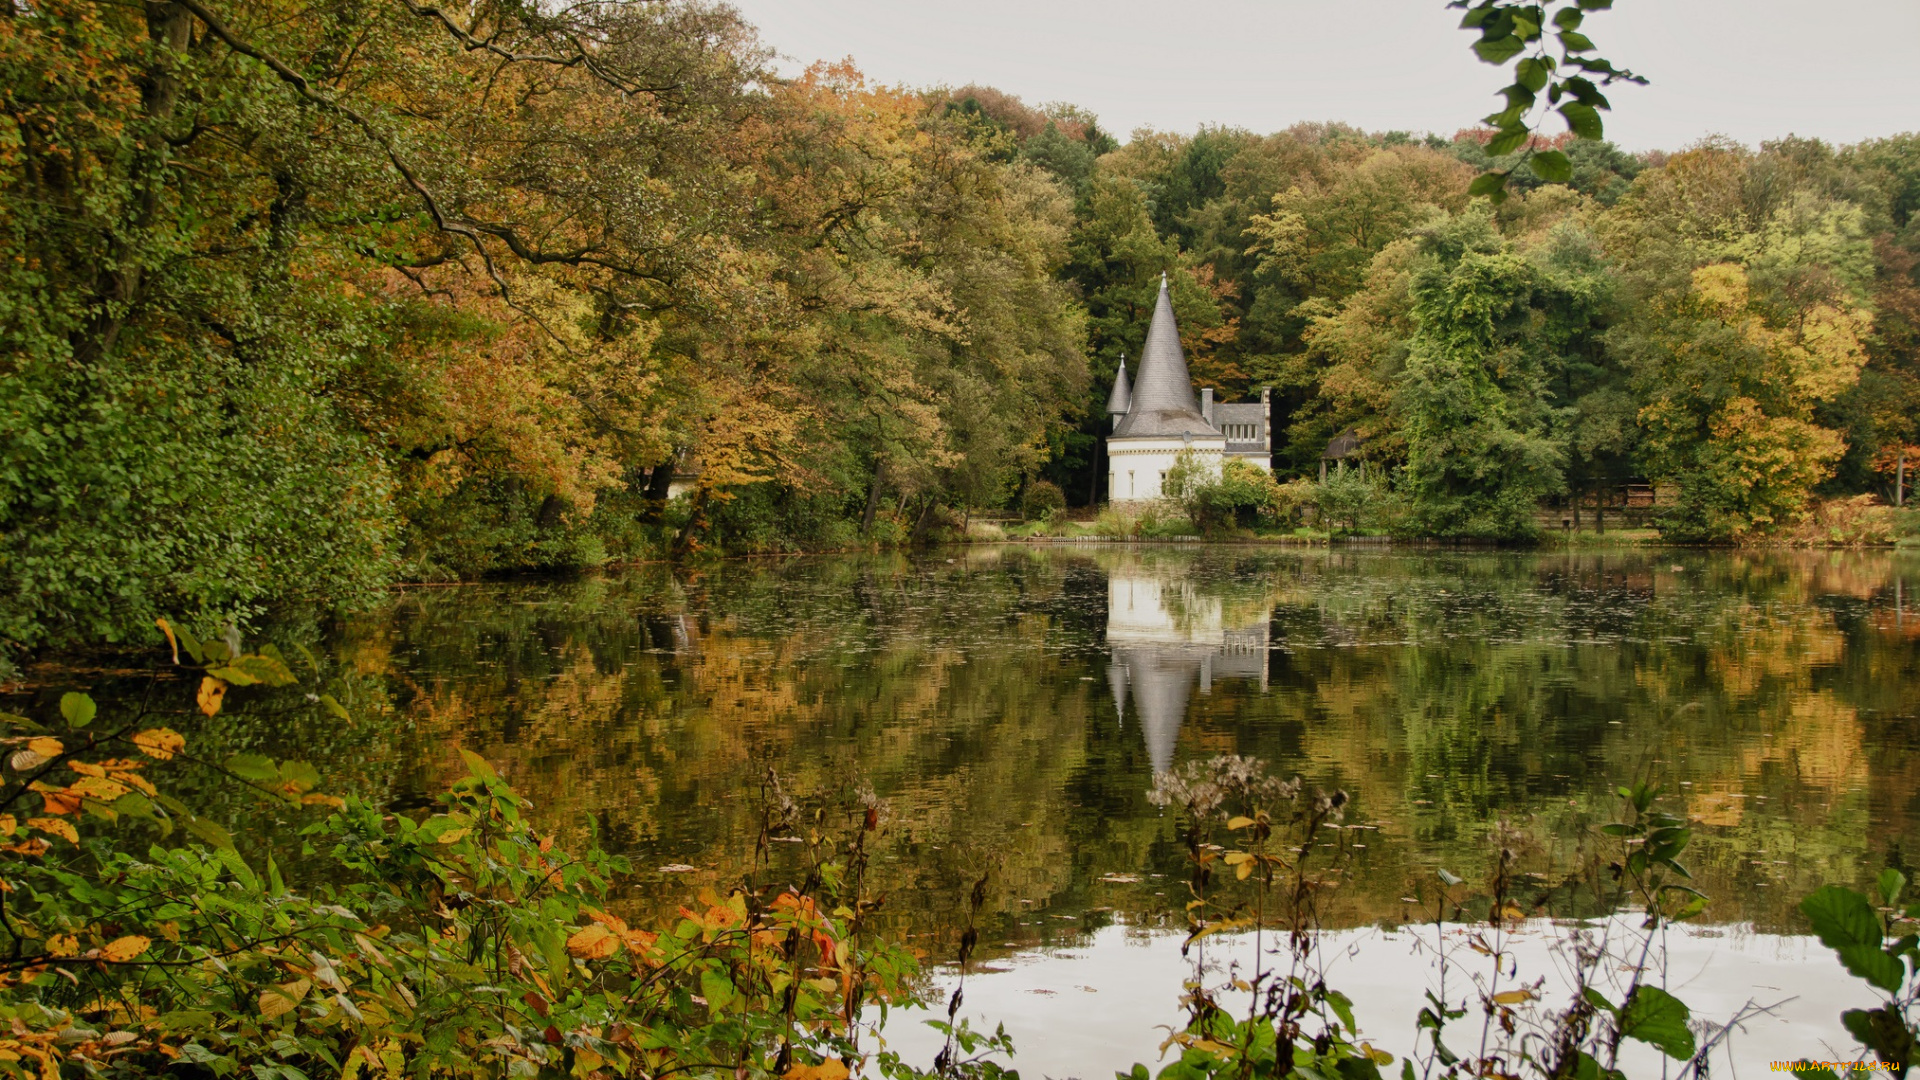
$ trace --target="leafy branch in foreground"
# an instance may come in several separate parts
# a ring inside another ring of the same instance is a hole
[[[1514,60],[1514,81],[1500,91],[1507,105],[1483,120],[1497,130],[1485,150],[1493,158],[1524,149],[1522,159],[1543,182],[1562,183],[1572,179],[1573,164],[1564,151],[1534,147],[1535,136],[1548,111],[1558,112],[1570,133],[1580,139],[1604,139],[1603,113],[1611,104],[1600,88],[1620,81],[1644,86],[1647,80],[1597,54],[1595,44],[1582,30],[1588,12],[1612,8],[1613,0],[1549,0],[1529,3],[1512,0],[1451,0],[1448,6],[1466,11],[1461,27],[1481,32],[1472,50],[1484,62],[1502,67]],[[1503,202],[1513,170],[1488,169],[1473,182],[1469,192]]]
[[[527,816],[528,807],[483,759],[462,750],[467,770],[419,820],[311,790],[319,776],[307,764],[240,755],[219,763],[194,758],[180,732],[151,724],[147,706],[105,731],[91,697],[70,692],[59,706],[66,729],[54,735],[30,718],[9,715],[5,780],[0,793],[0,915],[0,1077],[182,1077],[329,1078],[662,1077],[676,1074],[842,1080],[867,1062],[858,1037],[874,1015],[909,999],[916,964],[904,950],[860,944],[862,866],[877,812],[858,818],[852,841],[816,840],[806,882],[798,888],[748,882],[724,896],[710,892],[658,931],[632,927],[612,909],[611,884],[628,866],[595,845],[569,856]],[[268,800],[331,811],[305,828],[301,867],[322,884],[307,892],[289,886],[272,854],[243,855],[229,834],[162,791],[154,768],[207,768]],[[225,706],[229,686],[287,686],[297,680],[275,650],[241,653],[237,639],[204,642],[163,623],[200,678],[192,698],[210,718]],[[189,686],[156,681],[147,699],[184,696]],[[922,1075],[888,1057],[889,1076]],[[198,843],[169,845],[182,827]]]

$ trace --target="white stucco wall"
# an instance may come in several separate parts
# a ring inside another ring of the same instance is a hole
[[[1189,443],[1180,439],[1111,439],[1107,442],[1109,462],[1109,501],[1115,503],[1141,502],[1161,498],[1161,481],[1167,471],[1171,469],[1182,452],[1191,450],[1214,475],[1218,475],[1225,450],[1225,438],[1196,438]]]

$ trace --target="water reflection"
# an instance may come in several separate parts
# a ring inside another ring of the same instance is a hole
[[[1697,823],[1693,866],[1720,920],[1791,931],[1796,898],[1825,881],[1864,883],[1881,865],[1906,863],[1920,809],[1920,622],[1912,610],[1913,557],[1888,553],[1397,554],[1231,548],[979,549],[920,558],[836,558],[722,565],[688,577],[650,568],[607,579],[424,591],[349,629],[336,652],[362,676],[366,704],[401,720],[395,800],[421,800],[459,769],[458,746],[486,755],[565,829],[591,821],[642,866],[692,865],[696,874],[644,877],[633,902],[672,905],[698,883],[728,884],[749,868],[757,828],[756,781],[771,766],[795,792],[829,793],[866,783],[893,804],[888,847],[878,868],[896,931],[946,935],[968,884],[989,869],[995,878],[993,943],[1071,941],[1104,918],[1146,926],[1177,910],[1181,852],[1170,821],[1144,798],[1155,771],[1187,759],[1238,752],[1354,794],[1356,878],[1334,913],[1347,926],[1401,919],[1410,887],[1443,866],[1469,876],[1485,863],[1489,826],[1505,818],[1542,838],[1542,860],[1571,861],[1591,827],[1615,815],[1614,786],[1643,775],[1660,779]]]
[[[871,873],[885,926],[937,957],[951,955],[968,886],[991,873],[980,955],[993,960],[1141,935],[1179,921],[1183,857],[1174,822],[1145,798],[1156,770],[1231,752],[1354,794],[1344,834],[1354,873],[1329,906],[1334,926],[1391,927],[1416,916],[1405,901],[1444,867],[1473,880],[1487,864],[1489,828],[1505,819],[1538,839],[1533,864],[1564,869],[1585,853],[1581,841],[1617,813],[1616,785],[1647,776],[1696,822],[1690,867],[1728,934],[1801,934],[1796,900],[1829,881],[1862,887],[1885,865],[1913,872],[1915,824],[1920,824],[1920,557],[1894,552],[1401,553],[1187,546],[970,549],[930,555],[723,563],[689,575],[651,566],[584,581],[502,583],[411,592],[331,640],[336,692],[366,724],[271,722],[261,740],[221,749],[307,756],[399,810],[417,810],[461,770],[460,748],[485,756],[570,840],[592,829],[643,870],[619,899],[639,918],[670,911],[701,886],[727,887],[754,868],[758,781],[771,767],[791,792],[822,797],[866,784],[891,804]],[[237,835],[293,837],[291,823],[231,821]],[[1136,990],[1171,1012],[1167,986]]]
[[[1129,696],[1155,773],[1172,768],[1180,727],[1186,717],[1191,691],[1210,695],[1215,679],[1251,679],[1264,692],[1267,688],[1268,621],[1273,610],[1269,604],[1255,612],[1235,611],[1231,627],[1224,597],[1205,594],[1193,580],[1166,572],[1158,577],[1137,562],[1127,561],[1109,566],[1106,639],[1112,653],[1107,673],[1117,714],[1124,726]]]

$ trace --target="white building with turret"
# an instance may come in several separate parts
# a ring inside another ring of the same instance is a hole
[[[1165,476],[1183,452],[1191,452],[1216,476],[1227,457],[1240,458],[1271,472],[1271,391],[1263,387],[1258,403],[1216,403],[1211,387],[1195,398],[1164,274],[1135,380],[1130,381],[1123,357],[1107,406],[1115,426],[1107,442],[1109,467],[1108,500],[1119,504],[1160,498]]]

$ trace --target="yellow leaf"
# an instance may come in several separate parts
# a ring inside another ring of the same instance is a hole
[[[569,954],[577,958],[589,960],[605,959],[617,951],[620,945],[620,938],[605,925],[596,923],[578,931],[567,940],[566,947]]]
[[[175,634],[167,619],[163,618],[156,618],[156,625],[166,637],[170,646],[172,657],[172,663],[177,666],[179,662],[178,642]]]
[[[216,715],[219,711],[228,686],[225,682],[208,674],[203,679],[197,695],[197,703],[202,712],[209,716]]]
[[[783,1080],[847,1080],[850,1074],[846,1065],[839,1060],[830,1058],[818,1066],[799,1064],[793,1065],[783,1076]]]
[[[1254,858],[1249,852],[1227,852],[1224,857],[1224,861],[1229,865],[1237,865],[1249,862]]]
[[[168,728],[156,728],[143,731],[133,737],[134,744],[144,753],[158,760],[168,760],[185,747],[184,737]],[[215,709],[207,712],[211,716],[217,709],[217,703]],[[203,684],[203,703],[205,691]]]
[[[117,963],[129,961],[139,956],[147,950],[150,944],[150,939],[136,935],[128,935],[116,939],[102,948],[101,955],[103,959]]]
[[[1237,880],[1246,880],[1251,874],[1255,865],[1252,861],[1246,861],[1237,865],[1235,872]]]
[[[0,815],[0,837],[7,837],[12,835],[17,829],[17,821],[14,815],[10,814]]]
[[[71,823],[59,817],[36,817],[29,819],[27,823],[30,827],[49,834],[61,837],[71,843],[78,843],[77,831]],[[9,819],[5,824],[12,824]]]
[[[1254,819],[1246,816],[1234,816],[1227,824],[1228,830],[1239,830],[1250,826],[1255,823]]]
[[[453,844],[466,837],[471,832],[469,828],[461,827],[448,830],[438,836],[436,842],[443,845]]]
[[[46,736],[41,736],[29,740],[26,747],[44,759],[52,759],[64,753],[64,744],[58,739]]]
[[[1535,996],[1532,991],[1524,989],[1517,989],[1494,994],[1491,1000],[1496,1004],[1505,1005],[1518,1004],[1534,1000]]]
[[[347,806],[345,800],[341,797],[316,793],[304,795],[301,800],[303,805],[326,805],[338,809],[343,809]],[[443,838],[441,842],[448,842]]]
[[[310,981],[304,978],[262,990],[258,998],[258,1008],[262,1017],[269,1020],[277,1018],[293,1010],[306,995],[311,985]]]
[[[78,955],[79,945],[77,938],[71,934],[57,934],[48,939],[47,946],[49,953],[58,957],[66,957]]]

